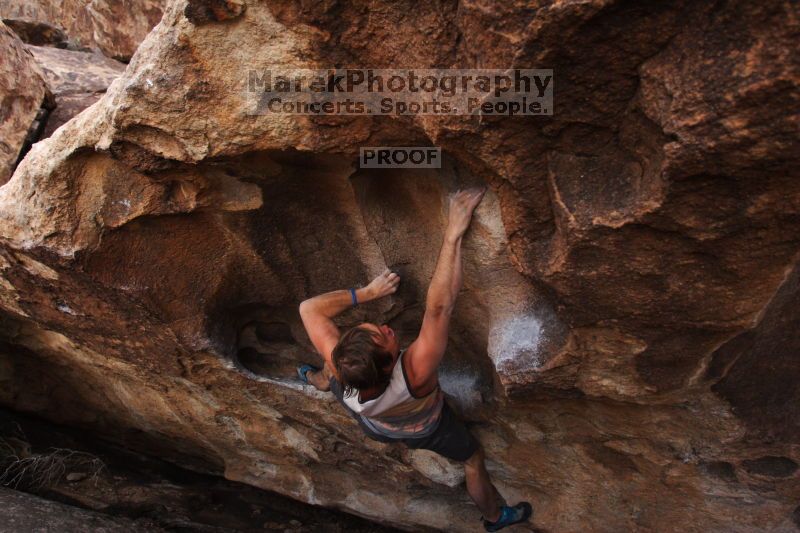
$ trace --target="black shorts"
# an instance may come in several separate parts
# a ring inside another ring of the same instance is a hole
[[[459,420],[445,400],[443,404],[441,418],[435,431],[426,437],[416,438],[392,438],[376,433],[365,424],[360,415],[351,410],[344,402],[343,395],[343,390],[339,382],[333,376],[330,380],[330,388],[337,399],[356,420],[366,435],[374,440],[387,443],[392,442],[401,442],[413,449],[427,449],[452,460],[463,462],[472,456],[479,448],[479,444],[466,427],[463,422]]]

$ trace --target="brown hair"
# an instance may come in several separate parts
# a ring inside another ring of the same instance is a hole
[[[387,386],[392,375],[388,370],[393,360],[392,354],[380,346],[375,340],[375,334],[367,329],[359,327],[353,327],[342,336],[332,352],[332,360],[346,396],[351,396],[359,390],[377,386]]]

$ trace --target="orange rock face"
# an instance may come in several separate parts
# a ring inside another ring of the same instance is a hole
[[[529,9],[517,5],[366,3],[170,2],[161,21],[102,99],[33,148],[0,193],[1,403],[75,425],[226,477],[412,529],[475,530],[479,513],[459,485],[458,468],[405,449],[367,441],[331,397],[298,383],[293,368],[298,361],[318,362],[300,324],[296,305],[309,295],[365,283],[388,266],[402,274],[401,289],[391,299],[352,310],[340,319],[343,328],[367,320],[390,323],[405,344],[415,339],[442,233],[448,192],[479,183],[489,187],[464,244],[465,288],[459,299],[440,382],[486,449],[490,470],[504,497],[533,501],[536,526],[548,531],[788,531],[798,523],[800,415],[797,257],[800,243],[800,207],[796,38],[797,7],[789,2],[734,2],[719,6],[681,1],[648,8],[623,2],[545,3]],[[245,93],[248,69],[352,67],[553,68],[556,85],[553,117],[308,117],[250,114]],[[441,145],[446,164],[434,170],[358,169],[359,146]]]

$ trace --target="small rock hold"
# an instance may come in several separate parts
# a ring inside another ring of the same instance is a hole
[[[228,20],[238,17],[244,13],[246,6],[243,0],[190,0],[187,5],[184,11],[184,16],[191,22],[196,25],[204,24],[208,22]]]
[[[699,464],[699,468],[704,472],[716,478],[724,481],[733,482],[738,481],[734,466],[731,463],[722,461],[714,461],[710,462],[703,462]]]

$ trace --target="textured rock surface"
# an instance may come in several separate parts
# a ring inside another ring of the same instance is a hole
[[[42,73],[20,39],[6,26],[0,21],[0,48],[4,51],[0,60],[0,184],[5,183],[10,177],[25,145],[29,132],[37,120],[37,116],[46,100],[50,98]]]
[[[55,96],[56,106],[49,114],[45,125],[40,136],[40,140],[50,137],[56,129],[70,120],[79,113],[99,100],[104,93],[80,93]]]
[[[125,64],[95,53],[28,45],[28,49],[42,69],[48,87],[55,97],[55,107],[48,116],[46,125],[40,137],[42,139],[49,137],[57,128],[100,99],[110,84],[124,72]]]
[[[40,46],[54,46],[66,48],[70,45],[67,35],[62,29],[47,23],[25,18],[9,19],[7,18],[2,21],[25,43]]]
[[[156,23],[160,20],[165,0],[138,0],[134,2],[123,0],[0,0],[0,18],[22,21],[33,21],[64,30],[76,46],[98,50],[110,57],[126,61],[130,58],[140,43]],[[29,41],[33,45],[46,43]]]
[[[112,445],[80,430],[62,427],[0,409],[0,482],[25,492],[109,516],[132,519],[144,531],[182,531],[220,533],[286,533],[397,533],[396,529],[384,527],[343,512],[308,505],[290,498],[211,475],[192,472],[161,460]],[[37,518],[33,524],[61,532],[95,531],[90,521],[78,527],[64,527],[63,518],[53,514]],[[41,529],[11,526],[20,507],[3,507],[0,511],[0,532],[25,533]],[[94,514],[81,513],[76,518],[86,519]],[[57,512],[62,506],[50,506]],[[68,513],[76,510],[67,508]]]
[[[312,294],[362,283],[389,265],[404,276],[394,299],[350,312],[341,324],[387,320],[407,343],[414,339],[442,230],[447,192],[459,186],[487,183],[490,187],[465,244],[465,279],[441,380],[485,447],[496,484],[509,499],[529,498],[537,508],[536,525],[550,531],[724,531],[791,530],[796,522],[800,455],[797,277],[800,225],[798,121],[797,7],[790,2],[664,3],[645,9],[639,3],[600,1],[546,3],[532,10],[514,5],[378,3],[352,4],[176,1],[102,100],[33,149],[0,192],[0,304],[4,310],[0,402],[93,430],[226,477],[407,527],[473,531],[478,515],[449,466],[365,439],[330,397],[298,384],[291,368],[297,359],[314,359],[295,312],[298,302]],[[556,110],[552,118],[333,117],[250,116],[244,89],[247,70],[274,67],[391,67],[399,64],[426,67],[540,66],[555,68]],[[442,145],[448,157],[441,171],[355,170],[359,145]]]
[[[29,45],[28,49],[42,68],[48,85],[52,92],[57,96],[66,94],[104,92],[113,81],[120,76],[125,69],[124,64],[101,55],[84,52]]]
[[[58,503],[6,488],[0,486],[0,516],[2,520],[1,531],[8,532],[35,531],[43,533],[58,533],[66,531],[91,531],[99,533],[155,532],[166,531],[150,524],[144,526],[127,519],[108,516]]]

